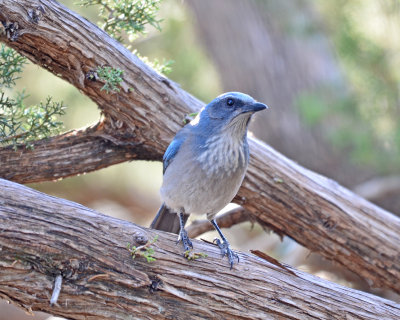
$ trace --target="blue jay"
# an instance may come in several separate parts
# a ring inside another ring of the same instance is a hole
[[[266,109],[267,105],[257,102],[248,95],[237,92],[229,92],[219,96],[202,109],[196,117],[178,132],[166,151],[163,158],[163,182],[160,191],[163,203],[151,225],[152,228],[172,232],[179,233],[178,241],[182,242],[185,252],[189,251],[193,246],[184,227],[189,214],[206,215],[222,239],[214,240],[221,250],[222,256],[227,256],[231,268],[238,257],[231,249],[229,243],[222,233],[215,220],[216,214],[228,204],[236,195],[243,180],[249,162],[249,149],[247,139],[247,129],[251,116],[256,112]]]

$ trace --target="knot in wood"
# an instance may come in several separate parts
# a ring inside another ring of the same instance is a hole
[[[336,226],[336,222],[330,217],[326,217],[322,219],[322,224],[324,228],[328,229],[332,229]]]
[[[18,22],[3,22],[2,20],[2,24],[4,28],[4,31],[6,35],[7,39],[8,39],[13,42],[17,40],[19,36],[19,27]]]
[[[63,278],[70,279],[76,279],[78,278],[78,274],[82,273],[86,268],[87,270],[87,263],[81,260],[77,259],[70,259],[64,261],[60,264],[60,268],[61,274]]]
[[[40,5],[39,5],[32,9],[30,9],[28,10],[28,14],[29,20],[36,24],[42,19],[43,15],[45,12],[44,7]]]
[[[97,72],[95,70],[91,70],[86,73],[85,77],[87,80],[95,82],[96,81],[99,79]]]
[[[46,55],[42,55],[40,58],[41,63],[42,67],[43,67],[51,71],[52,69],[51,67],[52,61],[51,57],[50,57]]]
[[[137,234],[139,235],[135,235],[134,238],[135,243],[139,245],[145,245],[148,241],[148,237],[146,235],[142,234]]]
[[[155,291],[159,290],[158,288],[162,283],[161,279],[157,278],[156,276],[152,276],[151,278],[150,276],[151,283],[149,287],[149,289],[150,293],[154,293]]]

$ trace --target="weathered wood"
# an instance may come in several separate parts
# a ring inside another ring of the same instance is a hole
[[[103,122],[94,126],[81,130],[72,130],[61,135],[38,141],[33,143],[33,149],[19,148],[15,151],[11,146],[0,149],[1,177],[10,180],[26,183],[46,180],[54,180],[75,175],[79,172],[82,173],[93,171],[118,163],[136,159],[145,160],[160,160],[162,155],[155,151],[144,144],[139,144],[124,142],[123,139],[117,140],[112,136],[107,133],[106,125]]]
[[[373,287],[388,287],[400,293],[400,286],[395,280],[400,274],[400,219],[388,212],[363,199],[334,181],[304,168],[289,160],[271,148],[253,139],[250,144],[250,151],[253,155],[246,179],[237,199],[246,209],[255,214],[257,218],[267,224],[273,229],[277,229],[311,250],[319,252],[328,259],[334,260],[364,278],[370,280]]]
[[[176,235],[143,228],[127,222],[105,216],[75,203],[49,196],[21,185],[0,178],[0,296],[28,310],[39,310],[73,319],[285,319],[398,319],[400,315],[400,305],[384,299],[335,284],[290,268],[293,273],[252,255],[239,253],[240,262],[230,271],[226,258],[221,258],[218,247],[194,240],[195,251],[206,253],[208,257],[190,262],[181,256],[181,246],[176,244]],[[158,241],[154,245],[156,261],[148,263],[143,257],[131,258],[126,246],[127,242],[137,245],[141,245],[159,235]],[[55,306],[51,307],[49,303],[55,277],[61,274],[63,278],[61,293]]]
[[[125,49],[92,24],[54,1],[44,0],[0,0],[0,20],[9,30],[0,39],[33,61],[73,84],[99,105],[108,123],[104,129],[108,135],[107,140],[123,146],[128,142],[138,146],[145,146],[152,154],[145,156],[159,158],[175,132],[182,126],[182,120],[187,112],[199,109],[203,104],[191,96],[171,81],[153,71]],[[400,293],[400,254],[400,220],[384,210],[366,201],[330,180],[303,168],[255,139],[250,139],[251,159],[247,177],[235,201],[241,204],[265,224],[280,233],[285,234],[314,251],[318,251],[326,258],[337,261],[346,268],[369,280],[372,285],[390,288]],[[103,84],[87,79],[87,75],[100,65],[107,65],[124,70],[124,80],[119,93],[109,94],[99,90]],[[2,149],[0,176],[7,175],[2,169],[11,158],[15,161],[13,170],[19,178],[14,180],[28,182],[21,177],[36,164],[25,165],[30,161],[29,153],[24,153],[24,160],[18,161],[16,156],[3,156],[14,151]],[[53,179],[56,171],[61,178],[65,169],[58,166],[51,174],[43,173],[42,180]],[[84,164],[77,169],[76,174],[96,169],[96,165],[88,168]],[[61,158],[69,150],[66,146],[59,150]],[[38,17],[32,18],[33,10]],[[112,165],[112,159],[105,164]]]

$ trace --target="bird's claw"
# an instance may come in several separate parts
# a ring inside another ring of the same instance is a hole
[[[232,250],[230,248],[228,241],[225,240],[221,241],[220,239],[216,238],[213,242],[220,248],[222,257],[223,257],[226,255],[229,261],[230,267],[230,269],[232,269],[234,262],[235,259],[237,259],[238,264],[239,262],[239,256]]]
[[[189,250],[193,249],[193,246],[191,241],[189,237],[188,236],[187,232],[185,229],[181,229],[179,235],[177,243],[182,242],[185,252],[189,251]]]

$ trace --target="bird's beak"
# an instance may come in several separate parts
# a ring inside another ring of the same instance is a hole
[[[241,113],[249,113],[249,112],[253,113],[264,110],[265,109],[269,108],[268,106],[262,103],[256,102],[253,103],[245,105],[241,108]]]

